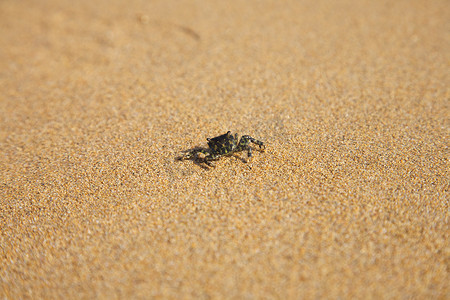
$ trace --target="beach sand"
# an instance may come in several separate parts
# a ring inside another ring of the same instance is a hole
[[[174,299],[448,299],[450,255],[449,238],[449,153],[450,45],[448,1],[354,1],[138,1],[25,1],[0,1],[0,299],[170,298]],[[266,143],[266,152],[253,151],[252,161],[244,163],[245,152],[222,158],[209,167],[196,160],[176,160],[185,150],[207,146],[206,139],[230,132],[251,136]]]

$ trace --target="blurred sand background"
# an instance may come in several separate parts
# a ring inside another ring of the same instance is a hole
[[[337,1],[111,1],[1,0],[0,5],[0,299],[134,298],[257,299],[449,299],[449,186],[450,10],[448,0],[376,1],[341,0]],[[193,161],[175,161],[183,150],[206,145],[206,139],[230,131],[253,136],[267,144],[265,153],[256,152],[248,165],[241,161],[245,153],[217,161],[216,168],[204,169]]]

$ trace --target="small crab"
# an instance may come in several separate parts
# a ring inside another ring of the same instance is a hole
[[[203,162],[212,167],[211,161],[216,160],[223,156],[228,156],[236,152],[247,151],[248,159],[250,159],[252,155],[252,149],[249,144],[251,142],[259,146],[260,151],[264,151],[265,147],[264,143],[260,141],[255,139],[248,135],[243,135],[238,141],[238,134],[231,135],[231,130],[222,135],[212,138],[207,138],[209,149],[195,148],[186,152],[183,156],[178,159],[182,160],[196,158],[198,153],[206,155],[203,160]],[[247,162],[246,159],[242,161]]]

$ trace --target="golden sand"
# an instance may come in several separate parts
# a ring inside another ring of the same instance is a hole
[[[423,1],[215,1],[24,1],[3,0],[0,9],[0,299],[136,298],[251,299],[449,299],[449,186],[450,12],[447,0]],[[176,161],[182,150],[206,146],[206,139],[230,131],[262,139],[268,147],[264,153],[256,151],[249,165],[241,161],[245,153],[217,161],[215,168],[206,169],[192,161]]]

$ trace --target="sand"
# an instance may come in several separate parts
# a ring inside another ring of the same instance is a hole
[[[0,10],[0,299],[140,299],[449,299],[449,187],[450,12],[448,0],[386,1],[137,1],[25,1],[2,0]],[[206,139],[228,132],[247,134],[266,143],[266,152],[253,151],[253,160],[245,164],[246,152],[219,159],[211,169],[194,160],[176,161],[181,152],[196,147],[207,147]]]

